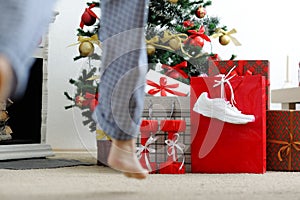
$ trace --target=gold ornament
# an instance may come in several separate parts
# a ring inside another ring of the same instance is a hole
[[[179,50],[180,49],[182,44],[181,45],[181,41],[180,38],[176,37],[178,38],[174,38],[169,41],[169,45],[172,49],[177,50]]]
[[[167,0],[171,3],[174,4],[178,3],[178,0]]]
[[[89,37],[79,36],[78,38],[78,42],[74,44],[69,45],[68,47],[73,46],[80,44],[79,46],[79,50],[80,54],[82,57],[86,57],[92,55],[94,52],[94,44],[98,45],[101,49],[101,44],[99,39],[98,38],[97,34],[92,35],[94,36]]]
[[[79,47],[79,51],[81,56],[86,57],[92,55],[94,52],[94,46],[91,42],[87,41],[85,41],[81,43]]]
[[[220,28],[218,28],[214,31],[216,32],[211,36],[214,38],[219,38],[219,42],[223,45],[226,45],[230,42],[231,41],[237,46],[241,46],[241,44],[236,38],[232,36],[232,34],[237,33],[236,29],[233,29],[227,32]],[[226,37],[221,37],[223,36],[228,36]],[[228,40],[229,37],[229,42],[227,40]],[[227,42],[228,43],[226,44],[226,40]]]
[[[154,46],[150,44],[148,44],[147,47],[147,53],[149,56],[154,55],[156,50],[155,46]]]
[[[229,44],[230,42],[230,37],[227,35],[223,35],[219,37],[219,42],[221,45],[225,45],[224,46]]]

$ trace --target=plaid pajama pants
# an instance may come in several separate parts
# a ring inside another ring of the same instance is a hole
[[[103,41],[102,65],[100,73],[99,100],[99,104],[95,110],[93,115],[102,130],[115,139],[122,140],[132,139],[138,135],[140,122],[144,101],[144,93],[145,78],[148,64],[144,38],[144,30],[147,18],[147,8],[148,0],[131,0],[127,1],[117,0],[101,0],[101,26],[99,38]]]
[[[49,24],[53,14],[53,8],[56,1],[54,0],[26,0],[22,1],[18,0],[0,0],[0,20],[1,18],[0,27],[1,32],[0,35],[0,53],[6,56],[11,62],[11,64],[15,73],[16,83],[14,94],[16,96],[22,95],[26,88],[30,68],[34,60],[32,56],[42,36]]]

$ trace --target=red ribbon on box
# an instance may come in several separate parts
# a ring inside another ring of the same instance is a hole
[[[180,92],[169,89],[171,88],[175,88],[179,87],[179,85],[178,83],[172,84],[167,85],[167,78],[165,77],[161,77],[160,80],[160,84],[158,84],[152,81],[148,80],[147,79],[147,84],[151,86],[156,87],[154,88],[149,90],[148,93],[148,94],[153,95],[158,94],[156,93],[160,92],[161,96],[167,96],[167,92],[178,96],[187,96],[187,94]]]
[[[183,68],[187,68],[188,64],[187,66],[187,61],[184,61],[174,66],[171,66],[164,64],[162,66],[163,69],[167,69],[166,75],[171,77],[173,78],[177,78],[178,74],[184,78],[188,78],[188,75],[181,69]]]

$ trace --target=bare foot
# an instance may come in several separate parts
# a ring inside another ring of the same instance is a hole
[[[9,96],[11,92],[12,87],[13,79],[14,78],[12,69],[8,60],[4,56],[0,55],[0,101],[6,101],[6,100]]]
[[[144,179],[147,177],[148,171],[142,167],[140,163],[137,158],[135,150],[135,139],[122,141],[124,140],[116,140],[112,139],[112,144],[109,155],[108,160],[108,165],[114,169],[123,172],[125,176],[132,178],[140,179]]]

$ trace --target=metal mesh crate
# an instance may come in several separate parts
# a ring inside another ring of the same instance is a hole
[[[190,125],[190,97],[162,97],[146,96],[144,106],[143,119],[147,119],[158,120],[158,122],[168,119],[185,120],[186,122],[186,128],[185,132],[179,134],[180,136],[178,142],[185,144],[184,152],[184,156],[178,153],[178,157],[179,157],[178,161],[180,162],[185,159],[184,163],[186,172],[191,172],[191,157],[190,146],[191,142]],[[167,146],[164,141],[168,139],[168,133],[161,131],[160,126],[158,131],[155,135],[159,137],[159,138],[155,143],[150,146],[155,149],[155,153],[150,153],[150,162],[154,162],[158,164],[162,163],[166,161],[168,156],[167,153]],[[137,146],[140,146],[140,138],[138,138]]]

